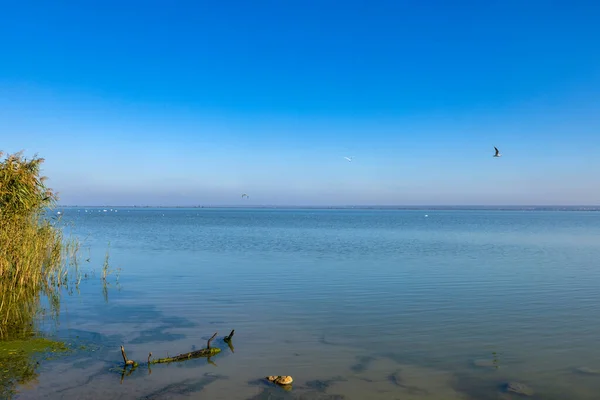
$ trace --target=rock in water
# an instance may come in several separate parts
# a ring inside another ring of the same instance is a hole
[[[509,382],[506,386],[506,392],[510,392],[524,396],[531,396],[535,393],[534,392],[531,388],[524,384],[519,382]]]
[[[271,382],[281,385],[288,385],[292,383],[294,379],[290,376],[268,376],[265,378]]]

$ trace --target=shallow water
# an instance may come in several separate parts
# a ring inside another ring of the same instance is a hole
[[[600,375],[577,373],[576,368],[600,369],[598,338],[600,323],[600,212],[504,211],[278,210],[206,209],[101,209],[70,208],[62,210],[64,221],[74,224],[72,230],[85,241],[82,254],[98,272],[110,241],[110,265],[121,270],[118,287],[112,284],[106,299],[96,279],[82,284],[80,295],[64,297],[59,326],[51,331],[61,337],[95,344],[94,349],[40,365],[38,382],[21,389],[19,399],[52,398],[141,398],[150,399],[183,398],[240,399],[308,398],[326,399],[499,399],[507,381],[527,383],[538,399],[596,399],[600,386]],[[143,363],[151,351],[156,358],[202,348],[215,330],[220,334],[213,344],[224,350],[208,363],[206,358],[168,365],[140,366],[127,377],[110,369],[122,362],[119,346],[124,343],[129,357]],[[294,376],[293,390],[287,392],[258,380],[272,374]],[[221,338],[234,328],[233,353]]]

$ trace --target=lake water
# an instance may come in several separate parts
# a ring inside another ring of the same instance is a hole
[[[599,399],[600,376],[590,373],[600,369],[600,212],[483,211],[160,209],[120,208],[113,210],[70,208],[63,210],[63,218],[83,241],[82,258],[99,273],[110,241],[110,266],[121,269],[118,286],[113,282],[105,294],[97,278],[81,283],[81,294],[63,297],[59,327],[47,327],[61,338],[89,346],[86,351],[41,364],[37,382],[20,389],[19,399],[184,399],[195,398],[220,399],[520,399],[504,391],[507,382],[516,381],[531,387],[533,399]],[[150,351],[155,358],[203,347],[214,332],[219,332],[214,344],[224,350],[210,360],[199,359],[148,368],[144,364]],[[129,357],[143,364],[126,377],[111,369],[122,363],[119,346],[123,343]],[[293,375],[293,389],[289,392],[259,380],[268,375]],[[234,328],[233,351],[221,340]]]

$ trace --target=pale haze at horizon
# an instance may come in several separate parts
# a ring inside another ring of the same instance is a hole
[[[44,173],[50,177],[49,185],[59,191],[62,204],[95,205],[309,205],[600,204],[600,53],[594,50],[600,38],[600,6],[592,2],[552,4],[541,2],[491,4],[391,2],[316,2],[181,2],[176,4],[109,1],[94,5],[17,2],[4,7],[0,22],[0,151],[13,152],[24,149],[28,157],[36,153],[45,158]],[[493,159],[495,145],[504,156]]]

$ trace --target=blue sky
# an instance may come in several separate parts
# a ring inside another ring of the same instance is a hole
[[[162,205],[227,204],[269,205],[370,204],[600,204],[600,3],[592,1],[373,1],[249,1],[72,1],[4,3],[0,17],[0,150],[43,155],[50,186],[60,191],[62,204]],[[492,159],[494,145],[499,147],[504,157]],[[240,193],[248,193],[251,199],[242,201]],[[356,157],[351,164],[343,159],[348,155]]]

